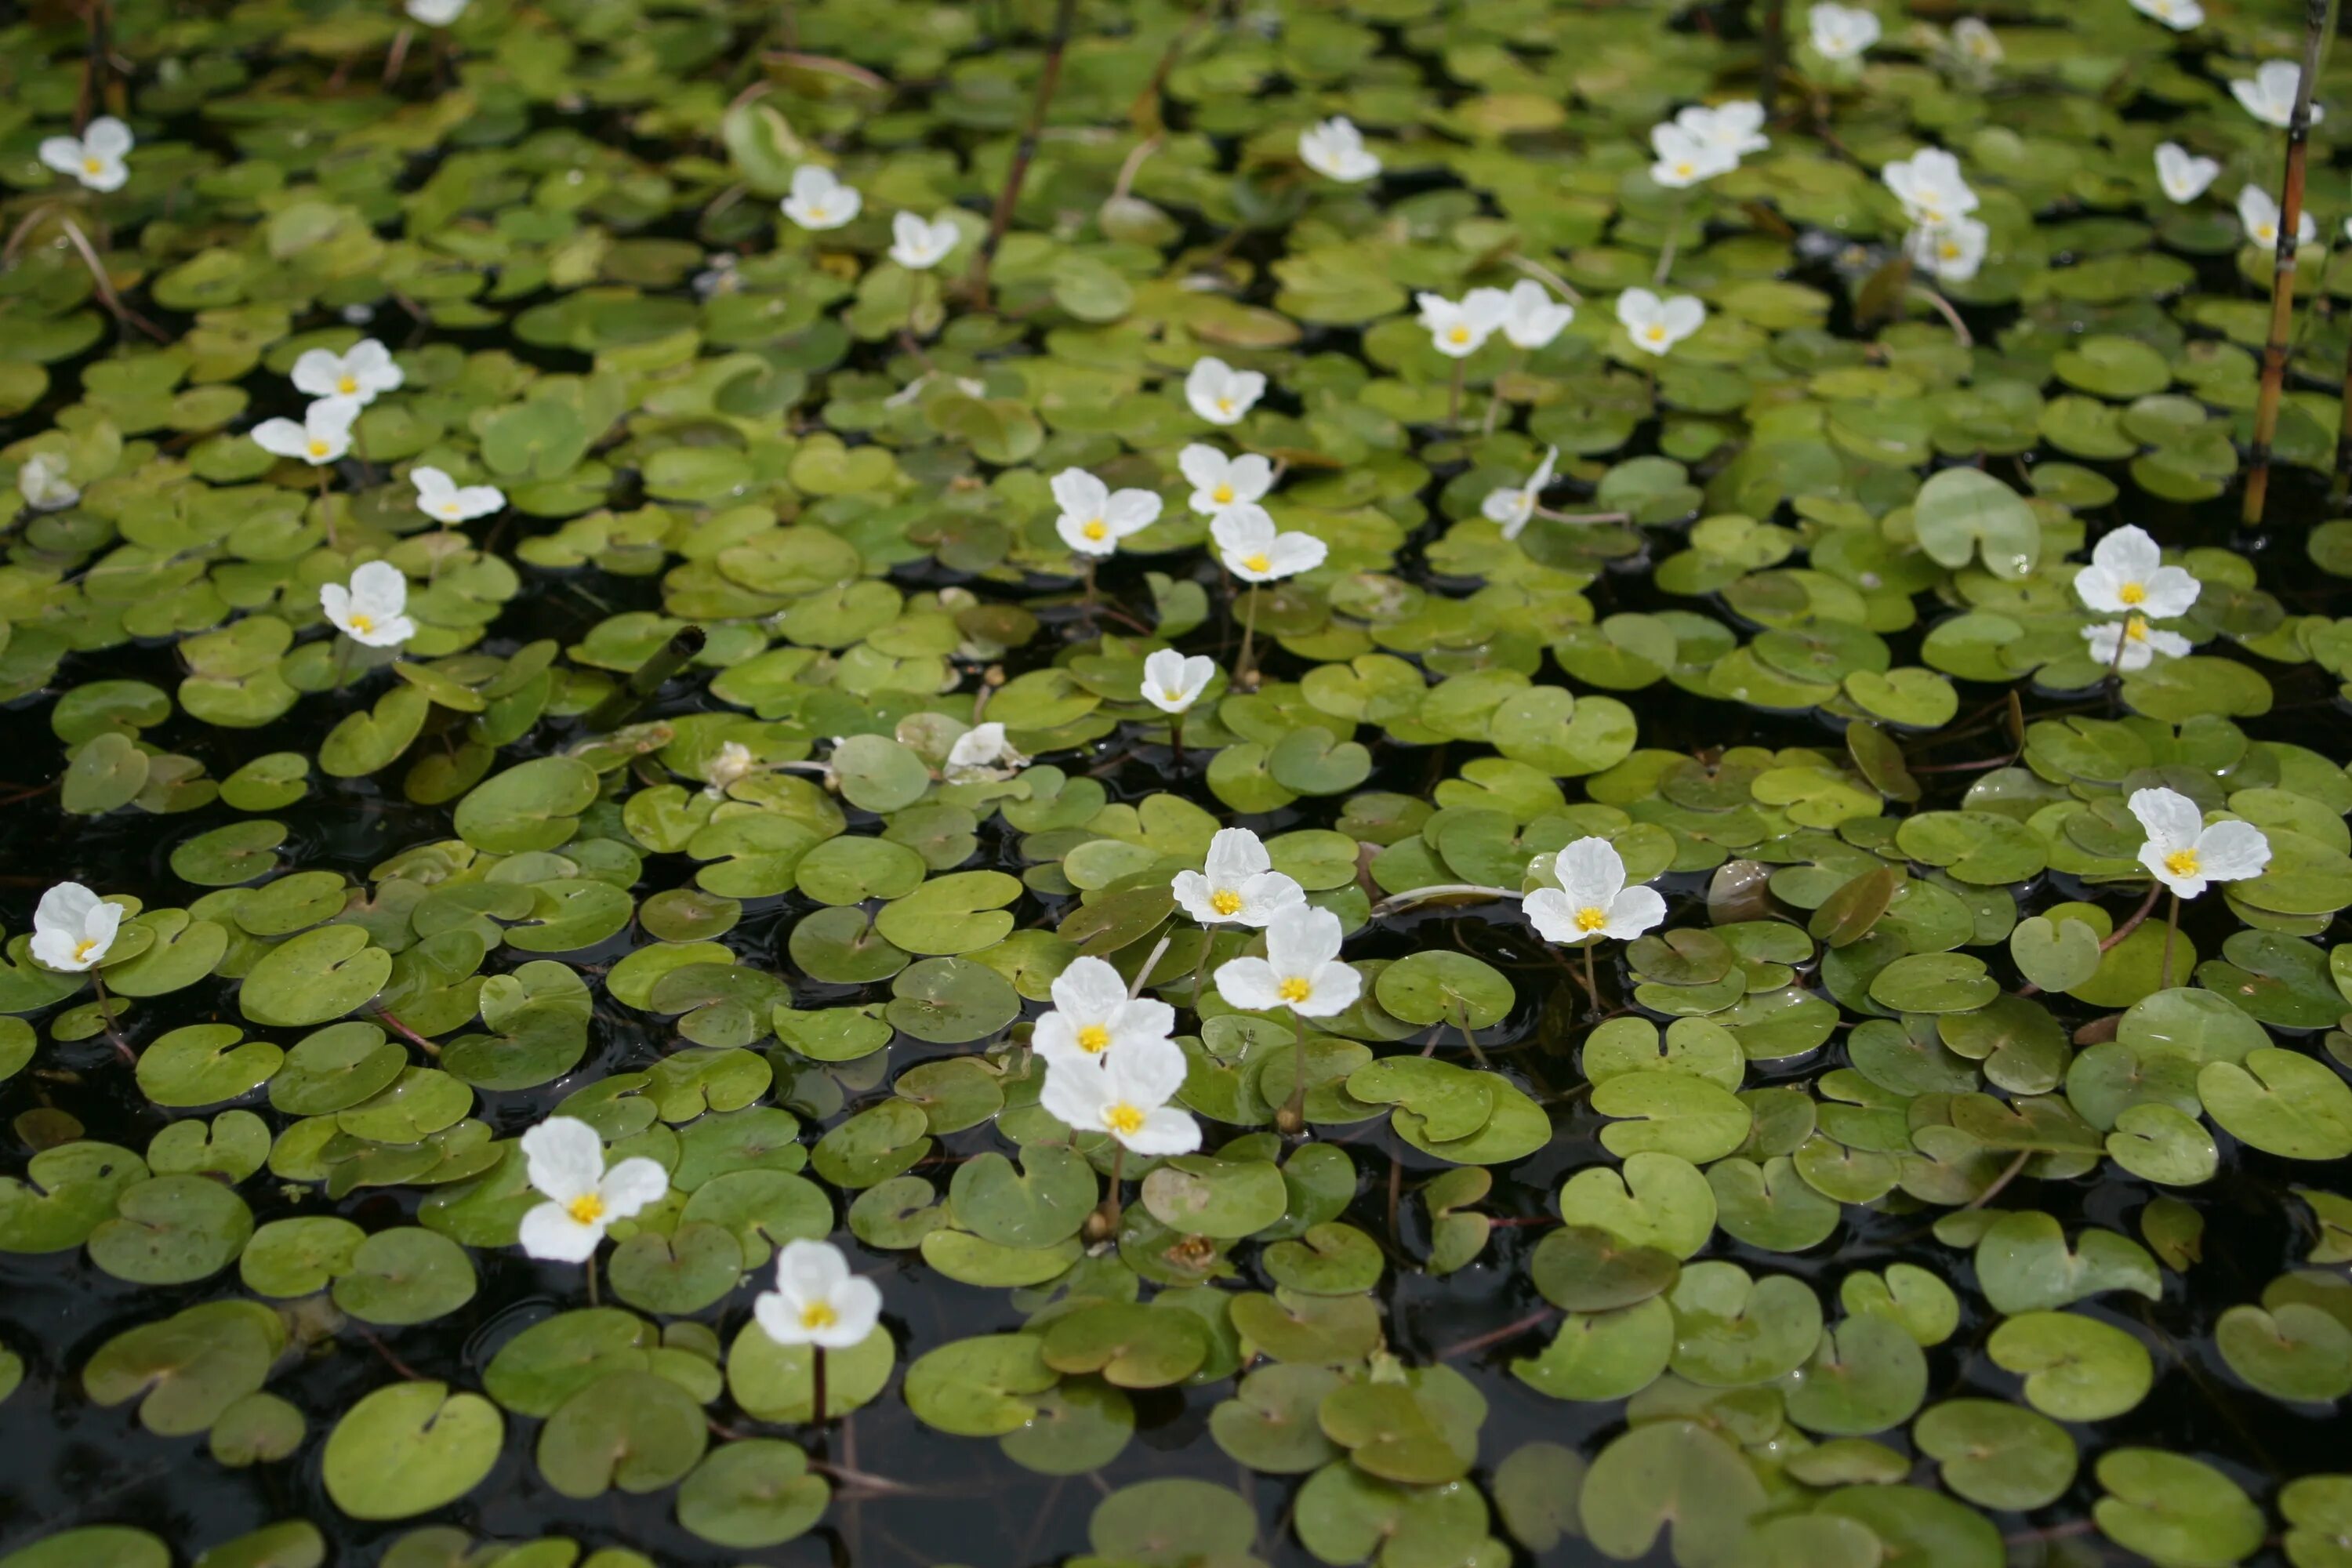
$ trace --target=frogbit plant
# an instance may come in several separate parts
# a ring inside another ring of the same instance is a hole
[[[2211,882],[2242,880],[2260,875],[2272,858],[2268,836],[2251,823],[2229,818],[2206,825],[2203,814],[2189,798],[2167,787],[2136,789],[2126,802],[2147,836],[2136,857],[2169,895],[2160,985],[2169,988],[2181,900],[2198,898]]]
[[[556,1115],[526,1131],[520,1141],[530,1184],[546,1200],[522,1215],[520,1240],[525,1253],[535,1259],[587,1264],[587,1296],[593,1305],[599,1296],[594,1254],[613,1224],[633,1218],[668,1192],[668,1173],[657,1161],[641,1155],[625,1158],[607,1168],[603,1138],[593,1126],[573,1117]]]
[[[1595,1011],[1601,1005],[1593,956],[1601,941],[1630,942],[1663,922],[1667,912],[1663,896],[1645,885],[1626,886],[1626,866],[1617,849],[1604,838],[1586,836],[1559,849],[1550,868],[1559,886],[1542,886],[1528,893],[1521,906],[1528,921],[1547,942],[1584,949],[1586,987]]]
[[[822,1426],[828,1418],[827,1352],[856,1350],[878,1331],[883,1297],[878,1285],[851,1271],[845,1255],[832,1241],[793,1237],[776,1251],[775,1289],[759,1294],[752,1302],[754,1322],[761,1333],[780,1346],[808,1346],[811,1358],[811,1421]]]
[[[1286,1134],[1296,1135],[1305,1131],[1304,1103],[1308,1071],[1306,1019],[1336,1016],[1355,1002],[1362,990],[1361,975],[1339,957],[1344,937],[1339,919],[1329,911],[1297,901],[1281,901],[1265,922],[1265,955],[1243,955],[1219,965],[1213,981],[1219,994],[1231,1005],[1250,1011],[1288,1010],[1296,1026],[1296,1047],[1292,1062],[1293,1088],[1287,1102],[1276,1114],[1276,1127]]]

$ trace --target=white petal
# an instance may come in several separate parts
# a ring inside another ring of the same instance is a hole
[[[1217,923],[1232,918],[1217,911],[1211,901],[1215,889],[1207,878],[1198,871],[1185,870],[1177,873],[1171,880],[1171,893],[1190,918],[1202,924]]]
[[[2142,583],[2147,597],[2137,608],[2139,613],[2151,619],[2170,619],[2185,614],[2195,605],[2201,590],[2201,584],[2193,574],[2182,567],[2167,565],[2155,568]]]
[[[1106,1075],[1111,1099],[1134,1102],[1150,1110],[1169,1101],[1182,1086],[1189,1069],[1183,1051],[1163,1036],[1155,1039],[1136,1041],[1105,1057]]]
[[[1331,911],[1302,904],[1280,910],[1266,927],[1267,960],[1276,971],[1284,975],[1308,975],[1338,956],[1344,940],[1339,918]]]
[[[830,1300],[834,1291],[851,1276],[847,1262],[840,1249],[829,1241],[795,1238],[778,1251],[776,1271],[780,1289],[803,1302]]]
[[[1122,1144],[1139,1154],[1155,1157],[1180,1155],[1192,1152],[1201,1147],[1202,1136],[1198,1123],[1189,1112],[1165,1105],[1149,1111],[1137,1132],[1120,1138]]]
[[[1336,962],[1319,966],[1311,973],[1311,993],[1306,1001],[1289,1004],[1294,1011],[1303,1016],[1317,1017],[1329,1016],[1344,1011],[1357,1000],[1361,991],[1361,975],[1351,967]]]
[[[2126,804],[2147,835],[2149,840],[2162,854],[2195,846],[2203,826],[2201,812],[2189,797],[2167,788],[2145,788],[2133,792]]]
[[[1538,935],[1548,942],[1564,944],[1581,943],[1592,934],[1579,929],[1575,918],[1575,909],[1565,893],[1556,888],[1545,887],[1528,893],[1522,903],[1523,910]]]
[[[835,1321],[814,1332],[812,1342],[827,1350],[848,1350],[863,1343],[874,1332],[883,1302],[881,1290],[872,1280],[854,1275],[845,1279],[834,1291],[829,1301],[835,1312]]]
[[[1274,1010],[1285,1005],[1279,991],[1279,978],[1266,960],[1253,955],[1233,959],[1218,966],[1213,976],[1213,988],[1223,1000],[1241,1011],[1258,1012]]]
[[[1625,888],[1607,907],[1609,919],[1602,934],[1612,940],[1630,941],[1663,923],[1667,912],[1663,896],[1645,885]]]
[[[669,1188],[668,1172],[656,1161],[642,1155],[620,1161],[605,1173],[598,1189],[605,1206],[608,1220],[629,1219],[664,1196]]]
[[[539,1259],[571,1263],[585,1262],[592,1258],[604,1233],[602,1224],[583,1224],[573,1218],[562,1203],[551,1202],[535,1206],[525,1214],[520,1225],[519,1241],[528,1256]]]
[[[1554,862],[1555,874],[1569,899],[1578,907],[1608,908],[1625,884],[1625,868],[1621,856],[1606,839],[1588,836],[1560,849]]]
[[[2259,876],[2270,861],[2272,851],[2266,837],[2255,825],[2241,821],[2221,821],[2205,828],[2196,842],[2200,873],[2210,880],[2230,881]]]
[[[604,1173],[604,1155],[602,1139],[592,1125],[572,1117],[552,1116],[524,1132],[520,1141],[531,1186],[557,1204],[567,1204],[579,1197],[596,1193]]]
[[[1246,828],[1223,828],[1213,835],[1204,860],[1210,883],[1217,887],[1233,887],[1245,879],[1271,868],[1270,856],[1257,834]]]
[[[1055,1007],[1069,1016],[1081,1026],[1102,1022],[1128,1001],[1128,986],[1115,967],[1101,958],[1082,955],[1074,959],[1050,984],[1050,993]]]
[[[1268,871],[1249,877],[1238,885],[1243,905],[1236,918],[1240,923],[1253,927],[1265,927],[1282,910],[1305,904],[1305,893],[1300,884],[1286,873]]]

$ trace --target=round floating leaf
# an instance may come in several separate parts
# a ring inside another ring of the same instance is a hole
[[[730,1550],[753,1550],[778,1545],[807,1531],[823,1514],[830,1500],[831,1489],[823,1478],[809,1473],[806,1456],[795,1446],[775,1438],[751,1438],[727,1443],[709,1453],[679,1486],[677,1506],[678,1521],[698,1538]]]
[[[427,1511],[460,1499],[486,1478],[499,1456],[505,1428],[496,1407],[478,1394],[451,1391],[445,1384],[429,1380],[394,1384],[365,1395],[341,1416],[325,1444],[322,1476],[329,1495],[341,1510],[358,1520],[394,1520]]]

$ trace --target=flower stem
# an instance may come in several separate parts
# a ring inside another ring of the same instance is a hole
[[[1654,272],[1654,286],[1664,286],[1668,279],[1675,257],[1689,200],[1687,192],[1676,197],[1668,223],[1665,238]]]
[[[1171,728],[1173,771],[1180,776],[1185,772],[1185,758],[1182,731],[1186,712],[1180,711],[1171,716]]]
[[[1293,1016],[1297,1032],[1294,1057],[1294,1086],[1288,1100],[1276,1116],[1276,1128],[1286,1135],[1296,1136],[1303,1133],[1306,1124],[1304,1107],[1307,1072],[1307,1028],[1304,1016],[1294,1009]]]
[[[1461,412],[1464,396],[1466,371],[1465,359],[1458,357],[1454,360],[1450,388],[1447,424],[1451,429],[1459,432],[1461,426]]]
[[[822,1425],[826,1421],[827,1401],[827,1367],[826,1350],[821,1345],[812,1345],[812,1417],[814,1424]]]
[[[1584,963],[1586,986],[1594,1010],[1598,1011],[1601,1005],[1600,994],[1597,984],[1595,952],[1598,945],[1598,938],[1587,942],[1584,945]]]
[[[600,1306],[600,1288],[598,1260],[593,1252],[587,1260],[586,1276],[586,1289],[589,1306],[594,1308]]]
[[[333,677],[333,689],[339,694],[344,689],[349,681],[351,650],[353,645],[349,636],[338,635],[335,643],[332,666]]]
[[[1121,1188],[1123,1178],[1124,1143],[1114,1142],[1113,1162],[1107,1193],[1101,1203],[1088,1217],[1084,1228],[1086,1237],[1090,1243],[1111,1239],[1117,1235],[1121,1220]]]
[[[1250,587],[1244,611],[1243,641],[1235,669],[1234,688],[1244,690],[1255,690],[1257,681],[1254,660],[1255,624],[1258,609],[1259,589],[1254,583]]]
[[[2180,909],[2180,897],[2176,890],[2169,897],[2167,925],[2160,971],[2160,989],[2171,989],[2173,953],[2178,930]]]
[[[1207,970],[1213,946],[1213,931],[1205,926],[1201,928],[1202,946],[1192,977],[1192,1006],[1196,1015],[1200,1015],[1204,998]]]
[[[122,1061],[135,1067],[136,1058],[122,1037],[116,1025],[111,999],[98,971],[93,967],[89,973],[96,995],[105,1035]]]

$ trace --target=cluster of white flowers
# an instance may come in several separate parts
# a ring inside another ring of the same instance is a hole
[[[127,156],[134,144],[133,135],[123,121],[109,115],[91,119],[79,137],[55,136],[43,139],[37,146],[38,162],[54,171],[70,176],[87,189],[106,193],[121,188],[128,180]]]
[[[863,195],[822,165],[803,164],[795,168],[790,180],[790,192],[780,204],[783,215],[803,230],[818,232],[840,228],[854,221],[863,211]],[[943,211],[928,219],[908,210],[893,214],[889,258],[908,270],[928,270],[947,258],[961,243],[962,230],[950,213]]]
[[[1685,189],[1737,168],[1743,155],[1769,149],[1770,139],[1762,133],[1764,112],[1761,104],[1753,100],[1735,100],[1716,106],[1690,106],[1680,110],[1673,121],[1655,124],[1650,134],[1655,160],[1650,172],[1653,182],[1669,189]]]
[[[1825,61],[1839,62],[1858,59],[1884,36],[1881,22],[1872,11],[1827,3],[1811,5],[1808,14],[1809,38],[1812,47]]]
[[[1507,290],[1482,287],[1471,289],[1458,301],[1427,290],[1415,295],[1422,324],[1431,331],[1433,346],[1448,358],[1462,359],[1475,353],[1498,329],[1514,347],[1528,352],[1549,346],[1574,319],[1574,307],[1553,300],[1549,292],[1533,279],[1522,279]]]
[[[1906,240],[1906,250],[1916,268],[1945,281],[1963,281],[1974,276],[1986,255],[1989,237],[1987,226],[1972,216],[1980,202],[1962,174],[1955,155],[1933,147],[1922,149],[1908,159],[1890,162],[1882,170],[1883,182],[1902,204],[1913,226]]]
[[[1075,1131],[1107,1132],[1119,1147],[1149,1157],[1186,1153],[1200,1147],[1201,1131],[1190,1113],[1169,1104],[1186,1079],[1185,1055],[1172,1039],[1175,1014],[1166,1003],[1130,995],[1117,969],[1100,958],[1076,957],[1050,985],[1055,1008],[1039,1018],[1033,1034],[1033,1047],[1046,1067],[1039,1104]]]
[[[2074,581],[2074,591],[2090,611],[2124,618],[2083,628],[2092,657],[2113,668],[2129,672],[2147,668],[2158,654],[2175,658],[2189,652],[2192,645],[2181,635],[2152,626],[2150,622],[2180,616],[2195,605],[2202,586],[2197,578],[2184,568],[2162,563],[2160,549],[2151,536],[2137,526],[2125,526],[2105,536],[2094,549],[2092,563],[2079,570]]]
[[[1308,127],[1299,134],[1297,145],[1300,158],[1308,167],[1328,178],[1346,184],[1360,183],[1376,177],[1383,168],[1380,158],[1366,149],[1360,130],[1348,118],[1336,116]]]
[[[296,389],[312,398],[300,423],[282,416],[266,420],[251,431],[252,440],[270,454],[321,467],[339,461],[350,451],[352,429],[362,411],[381,394],[400,388],[404,375],[382,342],[365,338],[341,355],[321,347],[305,351],[296,361],[289,379]]]

